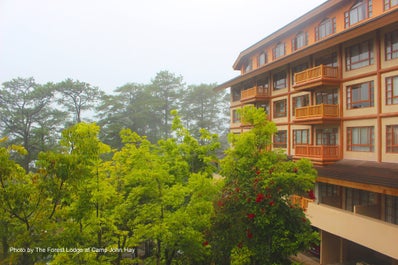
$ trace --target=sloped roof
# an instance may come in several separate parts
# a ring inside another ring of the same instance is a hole
[[[356,160],[349,160],[341,160],[333,164],[321,167],[316,167],[319,176],[329,178],[352,182],[386,187],[391,188],[398,189],[398,163],[380,163],[368,161]]]

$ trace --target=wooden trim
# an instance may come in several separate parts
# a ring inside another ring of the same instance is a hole
[[[326,177],[319,176],[316,178],[316,182],[318,182],[330,184],[345,187],[352,188],[369,191],[377,193],[395,196],[398,196],[398,188],[387,187],[385,186],[380,185],[368,184],[337,179],[330,178]]]
[[[374,97],[375,101],[376,99],[375,106],[377,106],[377,130],[375,134],[376,142],[376,146],[377,158],[377,162],[382,162],[382,138],[383,140],[382,131],[382,124],[380,115],[382,112],[382,89],[381,87],[382,85],[380,69],[382,68],[381,65],[381,43],[380,30],[376,30],[376,38],[375,42],[376,54],[377,77],[376,84],[377,84],[377,88],[375,92],[377,93],[376,97]]]

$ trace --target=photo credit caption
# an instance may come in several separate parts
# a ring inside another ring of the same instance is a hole
[[[135,253],[135,249],[133,248],[98,248],[94,247],[80,248],[68,248],[64,247],[60,248],[46,247],[34,247],[30,248],[30,247],[25,248],[21,247],[10,247],[9,250],[10,253],[27,253],[31,254],[36,253],[87,253],[91,252],[96,253]]]

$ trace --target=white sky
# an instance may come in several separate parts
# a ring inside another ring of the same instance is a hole
[[[186,84],[215,83],[222,83],[238,75],[231,67],[241,51],[326,1],[324,0],[141,0],[0,0],[0,83],[19,77],[34,77],[38,83],[57,82],[70,78],[89,83],[109,92],[129,82],[148,83],[160,70],[167,70],[183,77]]]

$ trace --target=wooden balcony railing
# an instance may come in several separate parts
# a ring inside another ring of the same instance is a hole
[[[297,195],[292,195],[290,197],[292,204],[298,205],[299,206],[305,211],[307,210],[308,206],[309,203],[315,201],[312,199],[307,198]]]
[[[298,89],[311,87],[311,82],[317,85],[322,84],[335,83],[339,81],[338,67],[327,66],[323,65],[320,65],[309,69],[307,69],[301,72],[295,73],[294,78],[295,82],[293,87]]]
[[[329,104],[322,104],[318,105],[309,106],[298,108],[295,111],[295,118],[298,119],[320,118],[331,117],[335,117],[335,118],[339,117],[339,105]]]
[[[261,86],[256,86],[242,91],[241,92],[241,101],[242,101],[259,98],[262,97],[268,97],[270,96],[269,89],[265,88]]]
[[[339,146],[331,145],[296,145],[295,148],[295,156],[299,157],[303,157],[311,159],[315,159],[322,162],[323,161],[336,161],[340,159],[340,155]]]

